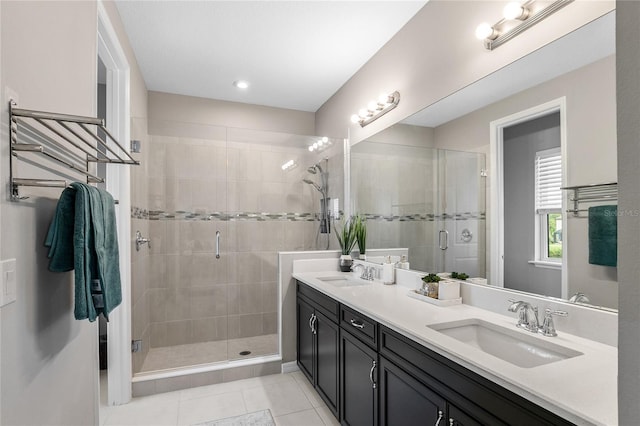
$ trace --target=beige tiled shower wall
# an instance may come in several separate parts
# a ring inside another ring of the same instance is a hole
[[[288,143],[280,140],[282,134],[263,132],[262,142],[227,141],[223,131],[217,131],[218,139],[198,139],[153,135],[148,156],[148,231],[152,242],[146,270],[143,312],[135,314],[134,330],[146,328],[135,323],[148,324],[148,332],[142,332],[147,347],[159,347],[277,333],[278,328],[277,251],[314,250],[318,222],[311,216],[319,211],[319,192],[301,181],[306,176],[319,183],[319,175],[309,175],[306,168],[329,154],[341,163],[329,169],[342,170],[342,147],[340,143],[333,151],[328,150],[319,156],[309,153],[307,145]],[[283,171],[281,165],[290,160],[296,161],[299,166],[290,171]],[[220,259],[216,258],[215,231],[221,234]],[[291,213],[308,214],[293,221]]]

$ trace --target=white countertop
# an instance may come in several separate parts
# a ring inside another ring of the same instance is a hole
[[[293,277],[353,308],[411,339],[576,424],[617,425],[617,348],[608,345],[558,331],[558,337],[538,336],[516,328],[517,319],[515,314],[502,315],[465,304],[447,307],[435,306],[407,296],[408,288],[396,285],[386,285],[376,282],[364,286],[338,287],[318,279],[324,277],[354,274],[331,271],[294,273]],[[522,368],[495,357],[427,327],[428,325],[470,318],[477,318],[513,329],[542,340],[549,339],[554,343],[584,353],[579,356],[532,368]]]

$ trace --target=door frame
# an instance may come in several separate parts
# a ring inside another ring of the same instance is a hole
[[[131,355],[131,292],[130,171],[127,165],[108,164],[106,170],[106,188],[118,202],[116,209],[116,217],[118,233],[122,297],[121,305],[112,312],[107,327],[108,343],[107,397],[108,405],[125,404],[131,400],[131,380],[132,376]],[[101,0],[97,4],[98,17],[97,54],[107,68],[106,116],[109,130],[123,147],[129,147],[130,131],[130,70],[128,62],[104,5]]]
[[[566,97],[561,97],[545,103],[490,122],[490,211],[491,215],[490,226],[490,284],[504,288],[504,178],[503,174],[504,158],[503,154],[504,144],[504,134],[503,130],[507,127],[529,121],[558,111],[560,115],[560,141],[562,161],[562,187],[567,186],[567,132]],[[561,297],[565,299],[568,297],[568,274],[567,270],[568,248],[568,241],[569,237],[565,231],[563,235],[563,251],[561,277]],[[563,229],[567,230],[566,196],[562,196],[562,211]]]

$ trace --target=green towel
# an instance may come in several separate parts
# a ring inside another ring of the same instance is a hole
[[[49,248],[50,270],[56,272],[75,270],[74,284],[74,315],[77,320],[88,319],[93,322],[101,312],[108,321],[108,314],[122,302],[119,266],[119,258],[114,200],[108,192],[79,182],[74,182],[71,187],[64,190],[58,203],[45,243]]]
[[[604,206],[589,207],[588,211],[589,256],[589,264],[607,266],[617,266],[617,205],[604,205]]]
[[[45,246],[49,247],[48,256],[50,260],[49,265],[49,270],[56,272],[64,272],[73,270],[74,266],[73,257],[73,238],[74,226],[75,196],[76,190],[72,188],[65,188],[58,202],[54,216],[45,241]]]

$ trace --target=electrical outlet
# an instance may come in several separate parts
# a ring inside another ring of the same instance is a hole
[[[0,279],[1,283],[0,294],[0,307],[16,301],[16,259],[11,259],[0,262]]]

